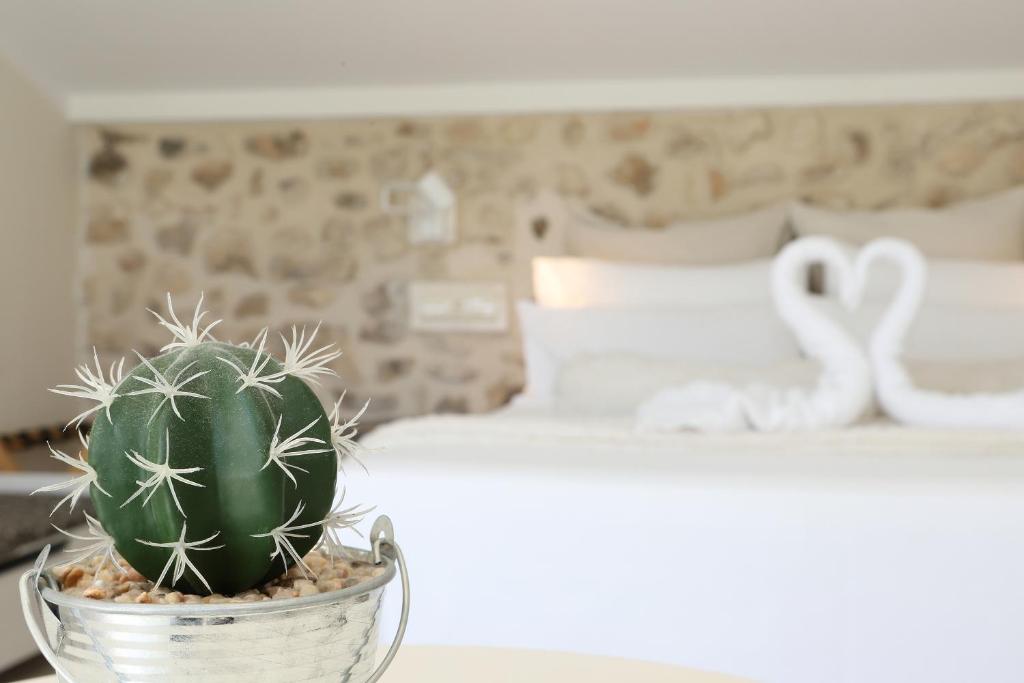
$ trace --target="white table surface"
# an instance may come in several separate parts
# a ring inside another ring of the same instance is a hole
[[[612,658],[514,649],[411,646],[402,648],[391,669],[382,679],[390,683],[480,683],[568,683],[572,681],[586,681],[590,683],[620,683],[627,681],[650,683],[751,683],[745,679],[670,666]],[[55,683],[55,677],[35,678],[23,683]]]

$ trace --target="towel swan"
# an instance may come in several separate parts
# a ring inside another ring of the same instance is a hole
[[[902,423],[921,426],[961,428],[1024,429],[1024,390],[1001,393],[953,394],[917,389],[901,361],[904,339],[915,317],[922,300],[926,283],[926,263],[920,252],[908,242],[896,239],[880,239],[867,244],[858,255],[855,262],[854,291],[848,294],[856,301],[862,297],[871,266],[878,261],[890,261],[898,266],[901,274],[900,286],[871,336],[869,343],[869,356],[874,376],[878,401],[888,415]]]
[[[772,293],[778,313],[794,333],[805,353],[822,364],[822,372],[814,389],[791,388],[787,389],[755,384],[740,388],[717,382],[698,382],[660,392],[639,407],[637,413],[637,428],[642,431],[671,431],[687,429],[709,432],[766,431],[794,431],[843,426],[853,423],[864,414],[872,398],[871,368],[862,347],[845,328],[813,307],[806,286],[806,271],[810,264],[820,262],[838,275],[844,304],[853,306],[861,289],[855,281],[854,268],[838,243],[828,238],[810,237],[789,244],[777,257],[772,266],[771,277]]]

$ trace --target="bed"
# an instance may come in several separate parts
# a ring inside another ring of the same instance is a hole
[[[908,369],[919,384],[942,392],[1008,391],[1024,383],[1024,302],[1019,294],[1024,276],[1024,188],[938,211],[912,209],[848,214],[797,206],[788,211],[774,207],[724,221],[678,224],[656,232],[613,228],[549,195],[521,209],[520,253],[532,256],[532,301],[518,304],[527,387],[512,405],[487,416],[423,416],[378,428],[365,440],[371,477],[349,476],[349,495],[392,516],[410,558],[415,604],[408,637],[412,643],[525,647],[622,656],[715,670],[770,683],[1018,682],[1024,666],[1024,432],[912,427],[890,422],[869,405],[851,426],[770,433],[645,432],[638,418],[652,393],[700,379],[790,387],[823,376],[779,317],[769,285],[773,256],[788,230],[844,240],[849,250],[895,230],[928,257],[931,278],[906,348]],[[860,310],[842,324],[854,343],[866,346],[900,279],[876,273]],[[834,316],[832,274],[824,272],[820,315]]]
[[[371,477],[348,477],[350,499],[371,500],[394,519],[411,563],[415,606],[408,636],[411,643],[493,645],[562,650],[645,659],[725,672],[771,683],[1020,681],[1024,660],[1018,637],[1024,630],[1024,443],[1022,435],[918,430],[877,422],[845,430],[800,434],[636,434],[628,420],[570,417],[512,407],[491,415],[426,417],[400,421],[376,430],[366,439]]]

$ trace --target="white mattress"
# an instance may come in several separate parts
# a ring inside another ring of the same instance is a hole
[[[898,466],[892,459],[911,460],[933,474],[946,467],[963,466],[968,471],[978,471],[979,458],[1001,460],[1016,468],[1017,455],[1024,455],[1024,432],[1005,432],[908,428],[882,419],[848,428],[794,433],[705,434],[692,432],[649,434],[635,432],[632,417],[600,417],[554,414],[530,409],[508,409],[485,415],[438,415],[402,420],[383,426],[364,440],[369,447],[397,448],[395,459],[417,456],[405,448],[453,446],[458,448],[435,455],[439,457],[467,458],[470,465],[523,467],[535,464],[551,466],[615,467],[625,465],[623,455],[634,456],[651,465],[661,464],[683,472],[713,457],[715,469],[727,469],[735,458],[771,459],[771,469],[779,465],[779,460],[797,459],[820,473],[834,472],[881,457],[879,467]],[[545,449],[558,446],[574,447],[554,462],[543,454]],[[473,445],[490,447],[485,455],[472,450]],[[528,449],[526,454],[512,450],[516,446]],[[614,458],[602,457],[613,452]]]
[[[370,478],[349,468],[349,500],[373,503],[392,517],[411,564],[414,598],[409,638],[412,643],[498,645],[589,652],[684,664],[780,683],[1020,681],[1024,666],[1024,478],[1024,438],[1018,434],[911,430],[884,423],[797,435],[636,435],[626,420],[551,416],[519,410],[474,417],[431,417],[399,421],[368,436]]]

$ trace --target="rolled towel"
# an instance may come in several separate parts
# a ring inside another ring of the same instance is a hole
[[[886,261],[896,264],[900,273],[900,285],[894,297],[871,335],[869,353],[879,403],[885,412],[896,421],[910,425],[946,428],[979,428],[1009,430],[1024,430],[1024,389],[998,393],[954,394],[920,389],[915,385],[902,360],[904,340],[920,307],[926,283],[927,265],[921,252],[906,240],[880,239],[867,244],[856,257],[854,281],[859,285],[853,295],[854,300],[863,292],[873,264]]]

